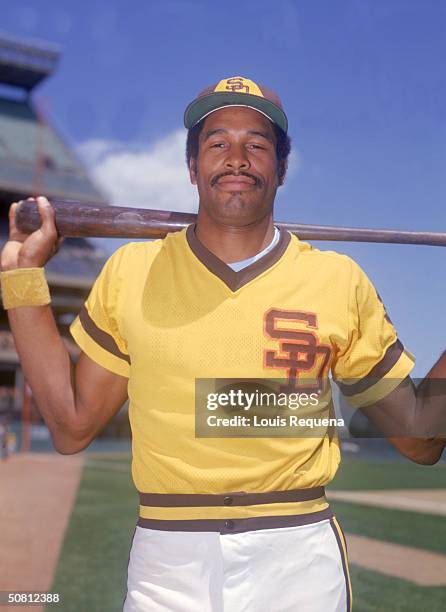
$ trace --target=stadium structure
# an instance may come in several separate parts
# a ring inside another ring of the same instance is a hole
[[[0,33],[0,248],[8,238],[8,211],[11,203],[31,196],[42,195],[52,198],[107,205],[105,198],[94,184],[72,150],[39,110],[33,98],[34,90],[54,72],[60,57],[60,51],[51,45],[15,39]],[[91,287],[105,260],[105,254],[91,241],[81,238],[67,238],[56,255],[47,264],[46,273],[50,287],[53,312],[65,343],[72,357],[76,358],[78,351],[76,344],[70,338],[68,326],[80,309]],[[0,415],[8,413],[19,413],[30,404],[29,390],[25,382],[8,324],[6,312],[1,307],[0,314]]]

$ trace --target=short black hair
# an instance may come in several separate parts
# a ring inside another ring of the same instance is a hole
[[[286,174],[288,157],[291,150],[291,139],[279,126],[274,123],[272,123],[276,139],[276,153],[278,164],[278,172],[279,184],[283,184]],[[190,159],[195,159],[198,157],[199,143],[199,136],[204,124],[204,119],[188,130],[186,144],[186,161],[189,168]]]

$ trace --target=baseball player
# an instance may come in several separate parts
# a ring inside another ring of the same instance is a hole
[[[202,381],[244,379],[255,381],[282,378],[282,387],[289,395],[311,380],[326,382],[330,372],[356,406],[369,405],[372,393],[378,418],[383,423],[390,407],[405,405],[404,422],[420,419],[417,394],[408,377],[414,360],[402,345],[373,286],[358,265],[345,255],[319,251],[273,225],[273,205],[277,189],[284,181],[290,147],[287,119],[279,98],[268,89],[244,77],[230,77],[204,90],[186,107],[187,158],[191,181],[199,191],[198,223],[155,242],[127,243],[108,259],[70,331],[82,351],[76,366],[72,365],[53,318],[43,267],[58,245],[53,211],[46,198],[37,198],[43,227],[29,236],[19,234],[14,225],[14,203],[10,213],[10,239],[1,253],[3,299],[24,370],[59,453],[76,453],[88,445],[129,396],[133,455],[132,474],[140,499],[139,517],[130,553],[125,611],[282,612],[344,612],[351,609],[352,599],[344,535],[327,502],[323,488],[335,477],[341,457],[335,428],[322,425],[317,436],[270,435],[237,437],[196,435],[196,404]],[[435,464],[444,449],[444,439],[424,436],[390,438],[400,452],[418,463]],[[444,354],[428,376],[446,377],[446,358]],[[325,390],[320,412],[331,413],[329,391]],[[319,408],[312,406],[311,414],[317,417]]]

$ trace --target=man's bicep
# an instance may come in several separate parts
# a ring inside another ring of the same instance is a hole
[[[130,357],[122,322],[127,316],[122,296],[126,293],[121,284],[123,273],[120,264],[125,247],[121,247],[109,258],[95,281],[87,299],[79,313],[70,326],[70,333],[81,351],[97,364],[110,371],[125,378],[130,375]],[[81,362],[80,367],[84,366]]]
[[[108,370],[93,360],[82,351],[74,369],[74,386],[77,410],[85,416],[83,420],[89,438],[92,438],[103,429],[108,422],[119,410],[127,399],[128,378]]]

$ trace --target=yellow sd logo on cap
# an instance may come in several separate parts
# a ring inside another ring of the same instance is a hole
[[[230,91],[234,92],[251,94],[257,96],[264,97],[258,85],[251,80],[243,77],[239,76],[221,80],[217,85],[214,90],[214,92],[226,92]]]

